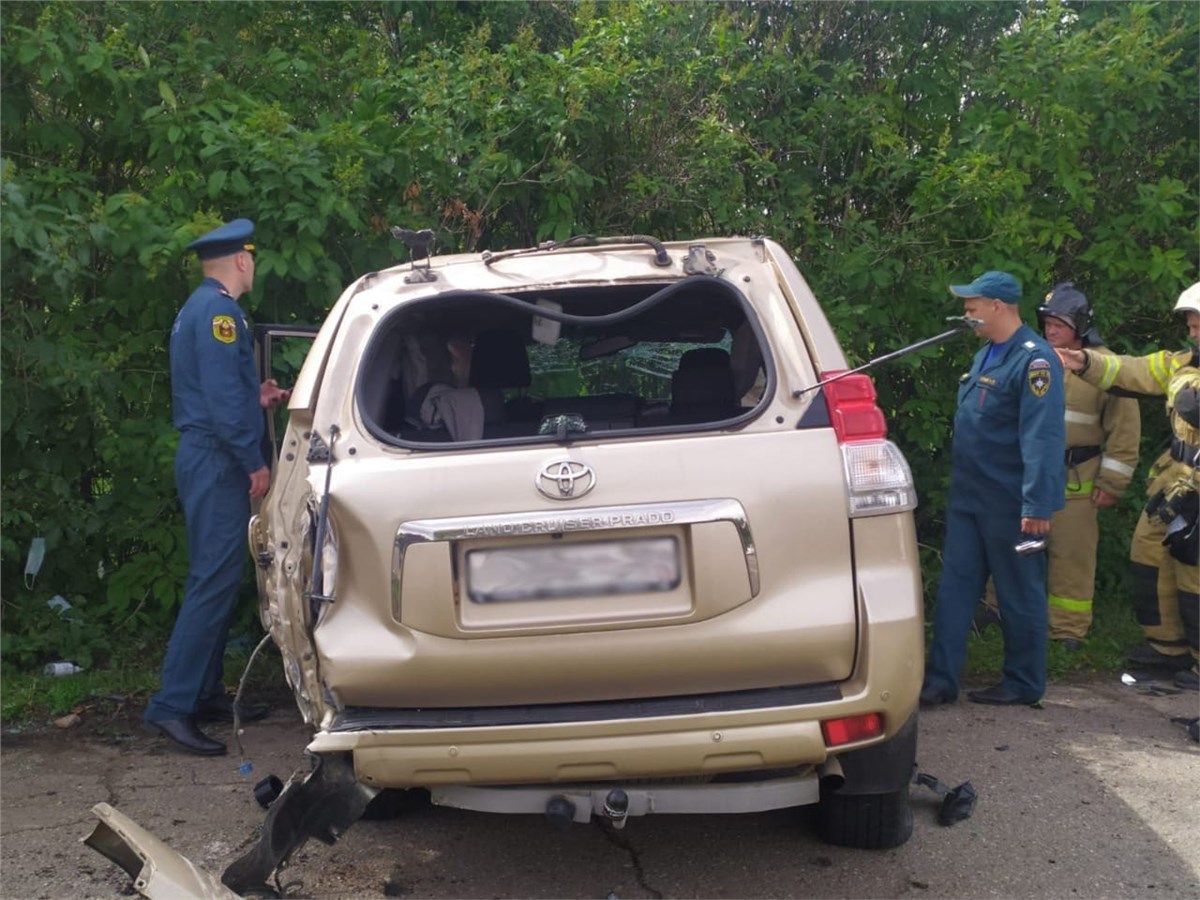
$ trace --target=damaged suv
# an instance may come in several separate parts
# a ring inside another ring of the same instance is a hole
[[[734,813],[818,804],[820,834],[834,844],[867,848],[896,847],[912,833],[908,788],[914,765],[923,641],[921,584],[912,511],[917,502],[909,467],[891,441],[869,377],[850,373],[840,346],[808,286],[782,248],[769,240],[735,238],[676,244],[637,237],[575,239],[524,250],[427,258],[363,276],[342,294],[314,341],[293,388],[269,494],[248,528],[266,627],[279,649],[302,716],[313,727],[309,768],[295,774],[268,812],[261,844],[224,873],[234,891],[258,887],[308,836],[333,841],[379,793],[426,789],[435,804],[500,813],[540,813],[563,824],[602,816],[617,827],[648,813]]]

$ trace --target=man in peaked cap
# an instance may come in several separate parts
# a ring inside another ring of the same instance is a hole
[[[1049,534],[1051,516],[1064,505],[1064,383],[1062,367],[1051,346],[1020,319],[1021,284],[1009,273],[989,270],[967,285],[950,285],[950,292],[963,300],[965,316],[979,321],[975,331],[988,342],[975,356],[970,371],[960,378],[952,444],[951,484],[948,502],[942,576],[937,597],[933,639],[920,698],[921,706],[928,707],[956,701],[973,614],[989,574],[994,579],[1000,603],[1004,641],[1004,679],[989,688],[969,692],[969,699],[978,703],[1039,705],[1045,690],[1047,641],[1046,556],[1043,552],[1020,554],[1015,547],[1029,538]]]
[[[265,425],[263,412],[288,398],[273,380],[259,384],[250,329],[236,299],[253,288],[254,272],[253,222],[237,218],[187,245],[200,257],[204,279],[178,313],[169,338],[174,424],[181,433],[175,460],[176,487],[183,507],[187,534],[189,565],[184,600],[165,655],[160,688],[147,707],[144,720],[188,752],[203,755],[224,755],[226,745],[208,737],[199,729],[198,720],[232,720],[233,707],[222,682],[224,648],[242,576],[246,529],[250,516],[250,501],[266,495],[270,474],[260,449]],[[240,711],[245,720],[261,716],[266,709]]]

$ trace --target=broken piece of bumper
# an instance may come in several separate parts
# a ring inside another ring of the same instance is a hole
[[[202,900],[236,900],[239,896],[223,885],[217,877],[195,865],[179,853],[108,804],[101,802],[92,808],[99,820],[91,834],[84,839],[85,843],[121,867],[133,880],[134,889],[151,900],[173,900],[179,898]]]
[[[310,758],[311,771],[296,771],[270,806],[255,845],[226,868],[219,880],[190,861],[105,802],[92,807],[100,822],[84,842],[124,869],[133,880],[133,887],[150,900],[227,900],[245,895],[270,896],[278,894],[269,881],[311,837],[331,845],[360,817],[377,790],[357,783],[350,753]]]

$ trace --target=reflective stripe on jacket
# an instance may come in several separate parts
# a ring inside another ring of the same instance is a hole
[[[1067,372],[1065,388],[1066,447],[1100,446],[1104,449],[1102,455],[1069,468],[1066,474],[1068,498],[1090,498],[1093,489],[1099,489],[1119,499],[1128,487],[1138,462],[1140,434],[1140,412],[1136,398],[1109,395],[1073,373]],[[1088,348],[1091,354],[1111,356],[1111,351],[1102,347]]]
[[[1173,435],[1186,443],[1195,444],[1196,430],[1172,410],[1172,403],[1176,392],[1184,385],[1194,383],[1200,375],[1194,349],[1178,351],[1160,351],[1141,357],[1101,354],[1089,349],[1087,353],[1088,366],[1079,376],[1082,380],[1103,390],[1115,389],[1148,396],[1165,396]],[[1169,450],[1157,458],[1150,471],[1151,482],[1146,490],[1151,497],[1161,489],[1190,474],[1191,466],[1172,459]]]

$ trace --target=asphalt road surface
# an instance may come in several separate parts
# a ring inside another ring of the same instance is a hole
[[[282,876],[297,897],[428,897],[432,898],[859,897],[977,898],[992,897],[1200,897],[1200,749],[1170,717],[1197,714],[1197,693],[1157,693],[1144,681],[1131,688],[1110,676],[1052,686],[1044,710],[984,707],[964,702],[922,714],[919,767],[951,785],[970,780],[979,795],[973,818],[947,828],[935,822],[941,799],[925,788],[914,788],[915,834],[904,847],[886,852],[849,851],[819,842],[804,814],[790,811],[738,816],[662,816],[631,819],[621,832],[593,823],[559,832],[539,816],[499,816],[432,807],[398,820],[356,823],[334,847],[310,841]],[[271,772],[285,778],[301,764],[306,732],[293,708],[280,706],[269,718],[248,728],[243,741],[254,772],[242,776],[237,756],[209,759],[184,756],[133,728],[137,711],[96,703],[75,728],[4,733],[0,752],[0,896],[7,898],[114,898],[135,895],[122,870],[80,842],[94,824],[90,807],[107,801],[202,867],[217,874],[253,843],[264,814],[252,797],[252,784]]]

